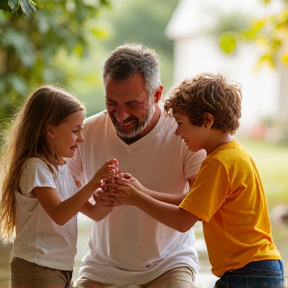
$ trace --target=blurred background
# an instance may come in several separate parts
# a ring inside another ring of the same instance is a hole
[[[102,67],[107,57],[117,46],[127,42],[138,42],[155,49],[159,57],[164,95],[170,87],[188,77],[192,77],[201,72],[221,72],[226,78],[239,82],[243,87],[243,97],[241,126],[235,137],[253,155],[261,173],[266,192],[271,219],[274,239],[282,255],[286,270],[288,269],[288,249],[286,249],[288,236],[288,45],[288,5],[286,0],[246,0],[238,1],[212,0],[160,0],[156,1],[110,0],[52,0],[48,1],[36,0],[0,0],[0,146],[5,132],[11,122],[11,118],[28,94],[43,83],[49,83],[62,86],[84,102],[87,108],[87,117],[106,108],[102,77]],[[199,253],[200,265],[199,288],[212,287],[215,277],[211,274],[201,224],[195,226],[196,238],[196,247]],[[9,263],[12,245],[1,239],[0,244],[0,288],[9,288]],[[81,259],[87,251],[87,240],[90,222],[83,216],[79,216],[79,231],[78,252],[76,257],[74,278],[77,278]]]

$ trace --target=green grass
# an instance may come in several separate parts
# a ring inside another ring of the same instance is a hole
[[[288,146],[263,141],[259,140],[243,139],[239,139],[235,138],[241,145],[247,149],[254,159],[258,167],[262,180],[266,195],[269,208],[270,209],[276,205],[281,204],[288,204]]]

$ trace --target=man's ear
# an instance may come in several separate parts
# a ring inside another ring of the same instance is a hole
[[[163,87],[161,84],[156,90],[154,94],[154,97],[153,101],[154,99],[154,104],[157,104],[160,100],[162,95]]]
[[[47,127],[47,134],[48,138],[54,138],[54,126],[51,124],[50,123]]]
[[[205,112],[203,116],[204,124],[203,122],[204,126],[204,127],[209,128],[211,128],[213,126],[214,122],[214,118],[212,114]]]

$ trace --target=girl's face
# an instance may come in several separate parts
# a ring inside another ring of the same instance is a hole
[[[181,136],[181,137],[192,152],[195,152],[202,149],[205,149],[205,143],[207,142],[208,138],[208,133],[210,129],[206,127],[205,127],[204,123],[201,127],[191,124],[191,123],[188,117],[188,116],[178,113],[175,114],[175,119],[178,125],[178,129],[177,127],[175,134]]]
[[[48,138],[52,146],[58,157],[62,157],[69,158],[73,157],[75,151],[78,147],[78,144],[84,141],[82,134],[83,125],[84,117],[84,111],[80,111],[72,114],[66,117],[63,122],[56,126],[48,125]]]

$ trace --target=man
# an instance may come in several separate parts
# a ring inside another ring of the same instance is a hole
[[[164,191],[168,194],[160,193],[152,196],[166,202],[179,204],[189,189],[188,182],[192,182],[195,177],[206,154],[204,150],[192,154],[181,138],[174,135],[177,125],[174,119],[166,116],[160,104],[163,87],[160,82],[160,73],[158,59],[156,53],[152,50],[137,44],[125,44],[115,49],[105,63],[103,71],[103,77],[106,96],[106,106],[107,110],[86,119],[83,132],[85,140],[79,147],[78,152],[73,160],[69,162],[70,168],[75,179],[84,175],[88,181],[101,164],[111,157],[118,159],[121,172],[129,172],[134,176],[147,188],[156,191]],[[89,247],[90,251],[83,259],[79,277],[77,287],[93,288],[108,287],[176,287],[191,288],[195,287],[195,275],[198,270],[197,254],[193,247],[194,235],[192,230],[185,233],[180,233],[164,226],[136,208],[128,206],[116,207],[103,221],[92,223],[89,239]]]

